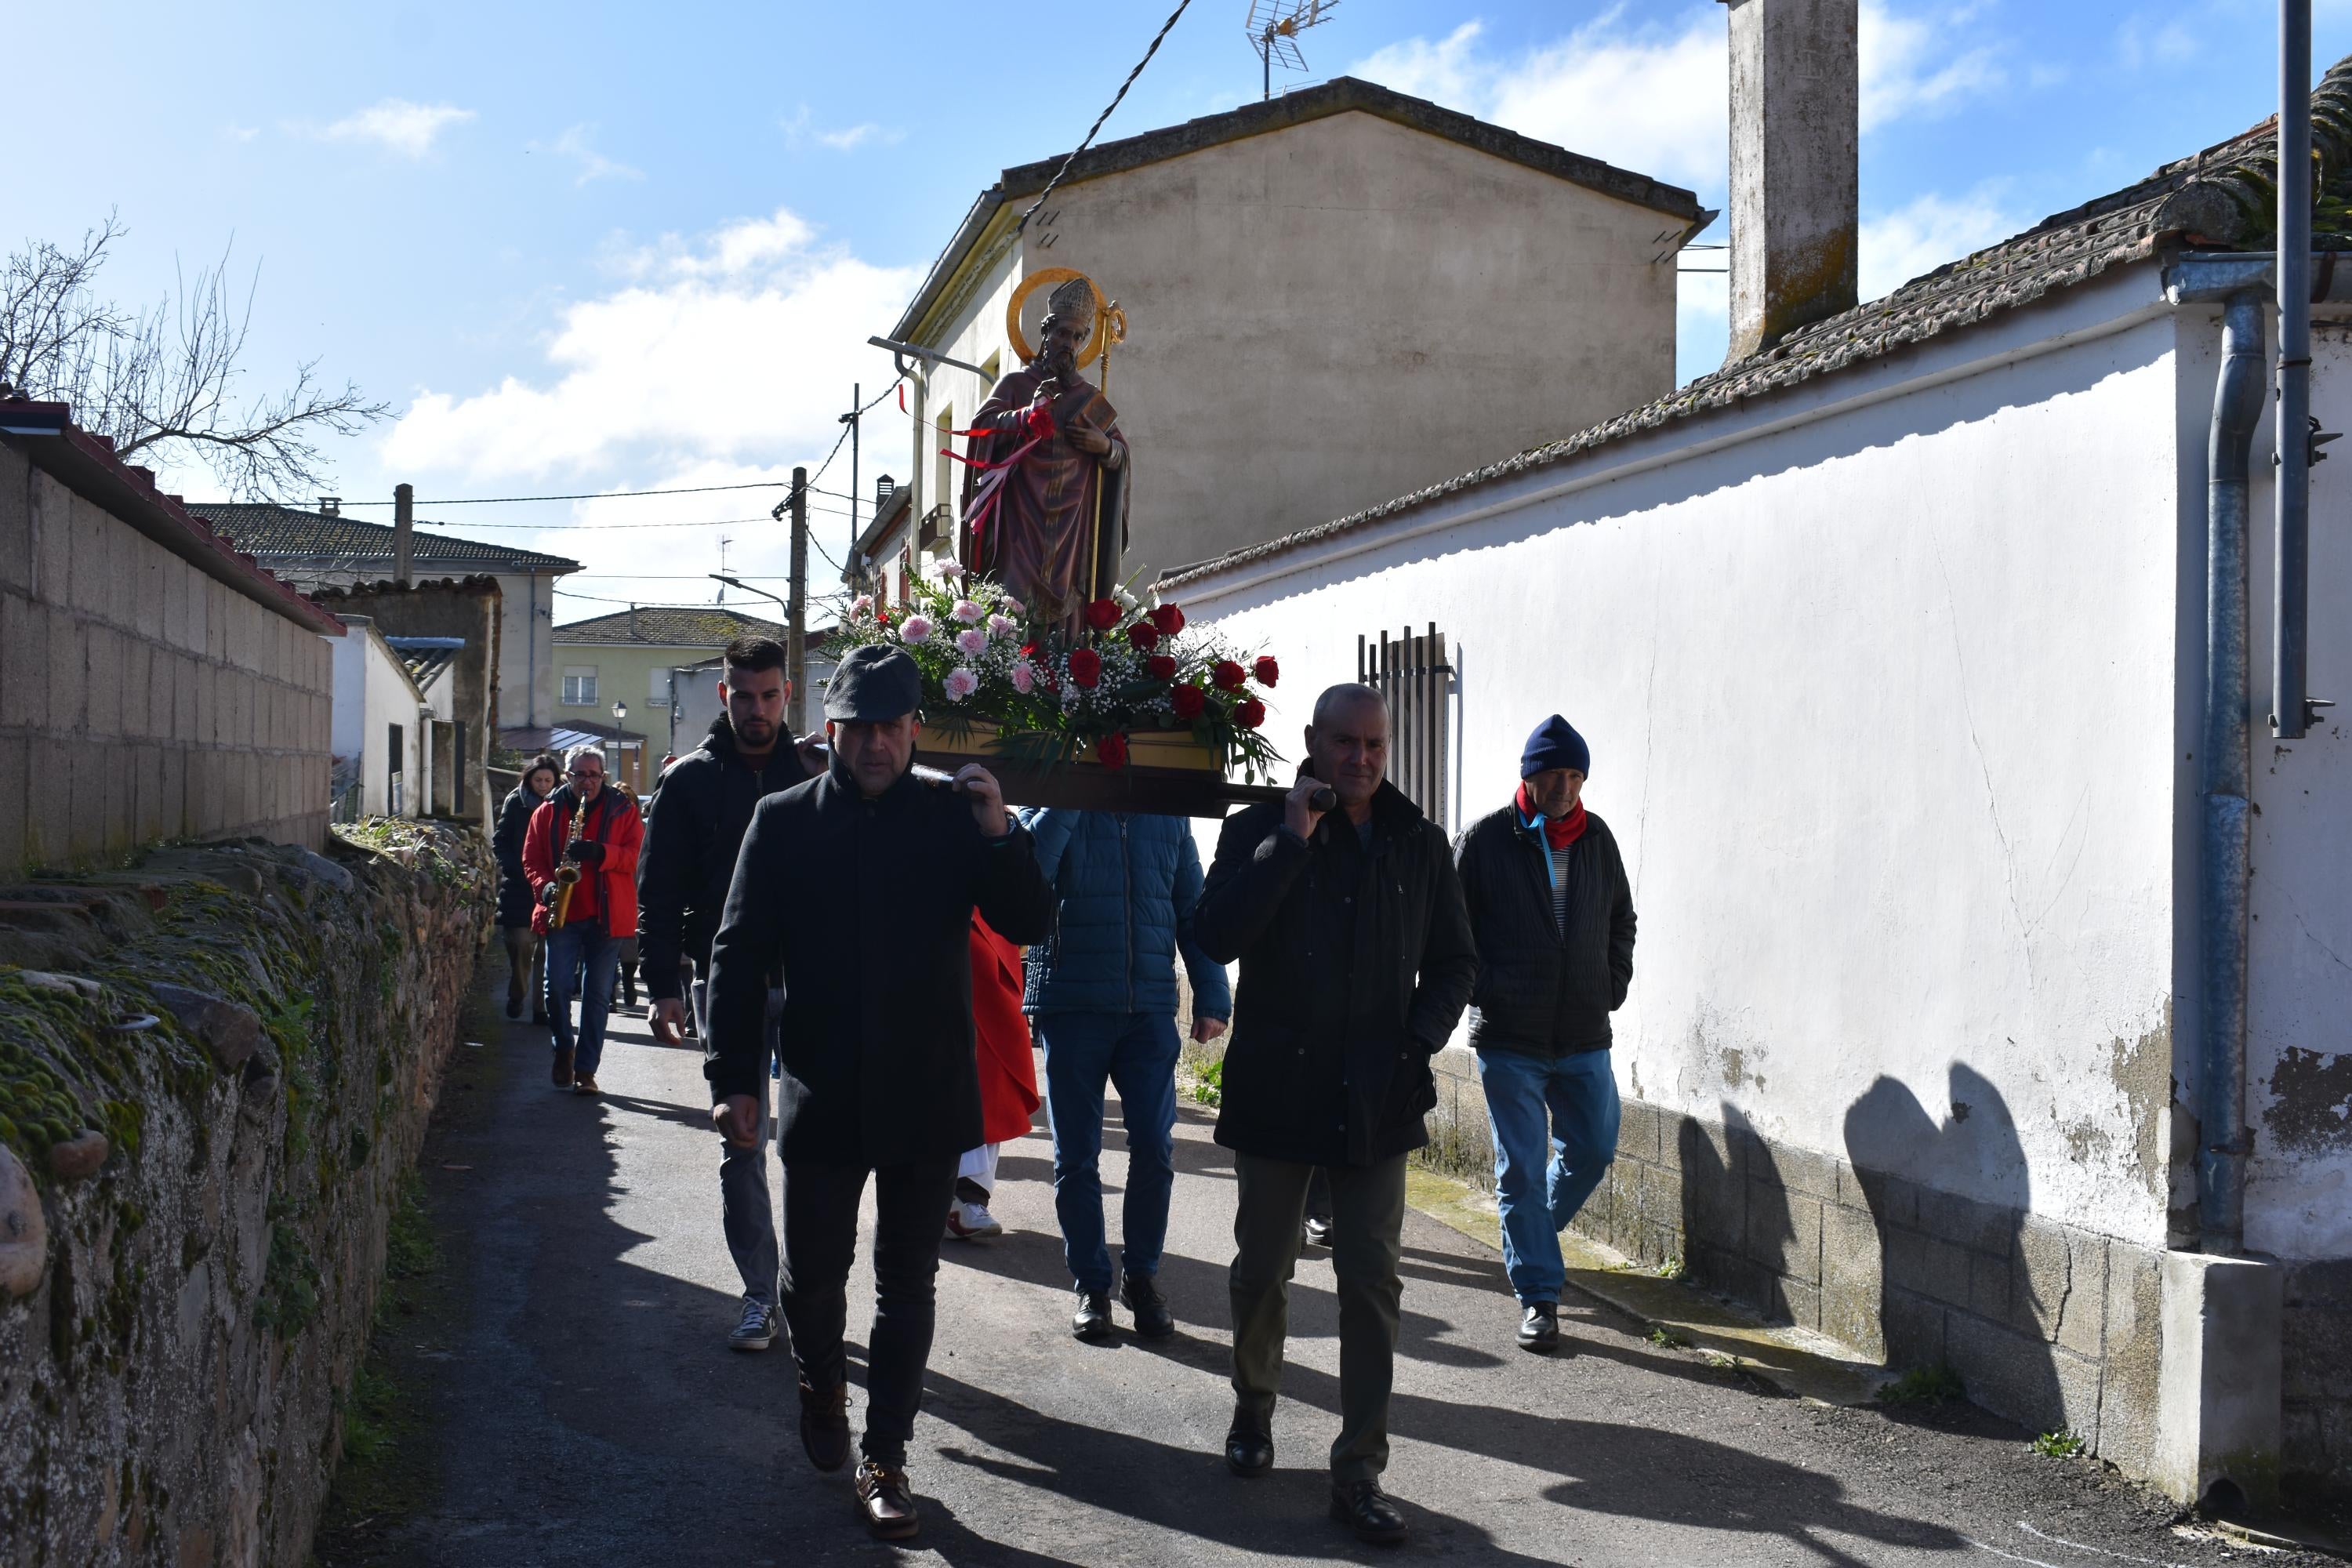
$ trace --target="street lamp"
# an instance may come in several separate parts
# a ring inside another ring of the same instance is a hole
[[[616,728],[624,728],[627,713],[627,707],[625,700],[616,700],[611,710]],[[619,735],[615,735],[614,744],[616,761],[625,761],[625,747]]]

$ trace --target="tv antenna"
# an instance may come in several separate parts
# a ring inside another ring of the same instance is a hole
[[[719,542],[719,573],[722,576],[729,572],[728,552],[734,540],[730,536],[721,538]],[[723,580],[714,602],[723,605],[724,602],[725,585]]]
[[[1296,40],[1299,33],[1326,20],[1338,5],[1339,0],[1252,0],[1245,28],[1252,46],[1262,60],[1264,98],[1271,100],[1271,69],[1278,60],[1286,69],[1302,72],[1308,68]]]

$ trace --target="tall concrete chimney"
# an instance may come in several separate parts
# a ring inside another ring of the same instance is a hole
[[[1729,363],[1770,347],[1793,330],[1855,305],[1858,216],[1858,0],[1727,0],[1730,75],[1729,239]]]
[[[410,586],[412,582],[413,542],[413,485],[404,482],[395,486],[394,538],[394,579],[401,587]]]

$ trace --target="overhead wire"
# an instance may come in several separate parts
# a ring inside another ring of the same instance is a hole
[[[1045,204],[1077,159],[1092,143],[1095,138],[1189,5],[1191,0],[1179,0],[1179,4],[1161,26],[1142,57],[1129,72],[1108,104],[1098,116],[1082,142],[1065,160],[1016,224],[1016,233],[1024,231],[1028,222]]]

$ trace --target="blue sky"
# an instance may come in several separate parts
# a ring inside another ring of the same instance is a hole
[[[863,339],[887,328],[972,198],[1002,167],[1066,151],[1090,123],[1168,8],[1122,0],[1085,10],[1075,45],[1040,52],[1034,26],[987,32],[1006,9],[914,0],[887,6],[632,5],[139,5],[97,3],[10,16],[11,57],[47,64],[13,76],[5,241],[71,239],[113,209],[130,230],[107,277],[111,292],[138,302],[231,244],[233,270],[261,269],[247,362],[258,386],[304,359],[391,402],[401,418],[330,449],[341,495],[381,500],[404,478],[432,499],[654,489],[767,479],[825,457],[854,380],[880,391],[889,366]],[[1863,270],[1866,296],[2242,129],[2272,110],[2273,6],[2267,1],[1864,0]],[[1696,190],[1721,206],[1725,162],[1723,11],[1713,0],[1349,0],[1303,41],[1311,79],[1360,74]],[[781,592],[786,548],[759,491],[420,510],[455,531],[562,552],[587,563],[558,618],[643,603],[705,601],[723,536],[730,565]],[[1258,64],[1241,31],[1244,0],[1197,0],[1103,133],[1108,139],[1231,107],[1256,94]],[[1685,379],[1719,362],[1725,332],[1720,279],[1685,277],[1679,359]],[[887,401],[867,420],[865,478],[905,463],[907,427]],[[2321,67],[2352,50],[2352,0],[2319,0],[2315,55]],[[821,511],[820,543],[839,558],[848,519]],[[200,469],[165,476],[194,497],[215,491]],[[824,484],[846,490],[845,456]]]

